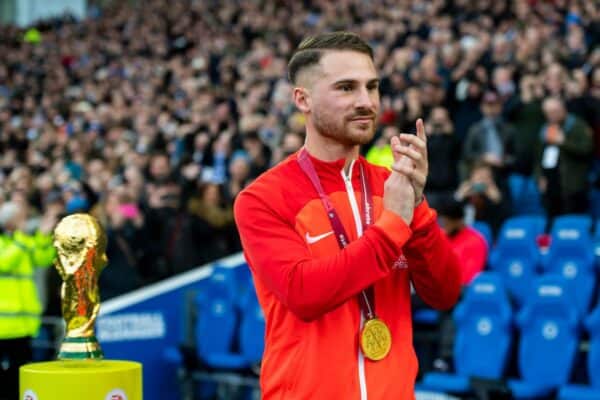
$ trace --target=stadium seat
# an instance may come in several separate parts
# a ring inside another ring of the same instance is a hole
[[[264,345],[252,339],[255,330],[260,330],[259,335],[264,331],[264,321],[261,327],[251,319],[248,311],[254,304],[248,294],[253,291],[250,274],[246,265],[233,268],[214,264],[211,275],[198,285],[198,291],[190,292],[189,314],[186,318],[186,323],[193,326],[189,331],[189,338],[177,346],[167,347],[162,354],[165,364],[177,367],[182,398],[215,398],[218,384],[220,390],[242,390],[238,386],[248,385],[247,374],[249,369],[259,364]],[[251,290],[245,290],[249,285]]]
[[[563,228],[553,229],[552,239],[549,251],[541,260],[541,264],[545,273],[560,274],[569,281],[569,286],[574,298],[575,303],[581,315],[587,314],[593,295],[596,283],[596,272],[594,266],[594,252],[592,243],[589,232],[584,224],[579,228],[572,224],[569,228]]]
[[[235,273],[235,278],[240,288],[243,293],[249,288],[253,289],[254,288],[251,271],[247,264],[245,263],[234,269]]]
[[[488,245],[488,248],[491,249],[493,245],[494,242],[492,230],[490,226],[490,225],[485,222],[481,221],[474,221],[472,225],[472,228],[479,232],[485,239]]]
[[[520,331],[520,339],[518,353],[518,366],[521,379],[510,379],[508,384],[515,399],[529,399],[549,395],[555,390],[568,381],[577,351],[580,336],[579,315],[577,311],[572,305],[566,289],[566,281],[559,275],[547,275],[538,279],[535,284],[535,290],[525,305],[519,313],[516,320]]]
[[[493,379],[501,379],[507,361],[511,344],[511,330],[512,310],[501,276],[494,272],[484,272],[479,274],[469,287],[464,298],[455,310],[453,315],[456,325],[456,334],[454,348],[454,363],[456,372],[452,374],[435,372],[426,374],[419,388],[424,390],[464,394],[471,390],[470,381],[473,377]]]
[[[595,227],[593,239],[594,252],[596,260],[596,264],[600,267],[600,219],[598,219],[598,220]]]
[[[236,278],[237,272],[233,269],[216,265],[213,269],[211,276],[207,279],[197,295],[195,301],[197,315],[195,327],[195,341],[198,358],[209,367],[217,369],[238,369],[247,367],[248,363],[239,351],[233,351],[238,342],[239,304],[239,284]]]
[[[226,296],[229,302],[234,302],[239,299],[240,289],[240,285],[238,279],[238,273],[235,269],[221,266],[217,264],[214,264],[212,272],[210,276],[206,280],[202,281],[198,295],[200,300],[205,299],[203,298],[209,299],[214,296]]]
[[[491,269],[501,274],[505,282],[505,285],[516,307],[521,307],[525,300],[531,290],[531,283],[538,275],[536,271],[536,263],[533,257],[527,253],[527,250],[516,246],[512,247],[507,247],[504,252],[497,252],[498,256],[493,263],[490,263]]]
[[[426,325],[437,325],[439,322],[440,314],[437,310],[425,306],[425,307],[413,311],[413,319],[414,323]]]
[[[559,392],[558,397],[561,400],[593,400],[600,399],[600,311],[600,307],[596,307],[594,311],[586,318],[584,322],[586,330],[589,332],[590,339],[589,344],[589,350],[587,356],[587,369],[589,380],[589,385],[572,384],[562,387]]]
[[[540,256],[539,250],[535,239],[537,235],[543,233],[545,225],[545,218],[541,216],[521,216],[508,219],[502,226],[495,245],[490,254],[488,263],[491,269],[498,272],[503,278],[508,291],[517,306],[522,305],[526,296],[530,290],[531,284],[536,275]]]
[[[545,212],[541,202],[541,197],[535,180],[531,177],[518,174],[510,174],[508,180],[509,190],[510,192],[515,215],[532,214],[543,215]]]
[[[547,221],[546,217],[542,215],[531,215],[524,215],[514,216],[509,218],[502,224],[501,231],[505,231],[515,229],[524,229],[528,235],[529,233],[534,237],[544,233]],[[513,232],[511,237],[518,236],[518,232]],[[503,236],[511,236],[510,233],[504,232]]]
[[[566,215],[562,215],[555,218],[553,222],[551,233],[554,237],[560,230],[570,229],[574,229],[580,232],[584,232],[590,234],[592,228],[593,222],[591,216],[584,214],[570,214]]]
[[[247,291],[241,303],[241,308],[242,314],[240,328],[240,350],[243,357],[247,360],[250,365],[258,365],[262,359],[264,348],[265,320],[263,311],[258,301],[254,289]]]
[[[196,305],[198,313],[195,332],[197,350],[199,359],[209,367],[217,369],[239,369],[247,367],[248,363],[243,355],[233,350],[237,337],[237,333],[238,315],[235,304],[225,293],[219,294],[213,290],[213,295],[207,299],[203,296],[198,296]]]

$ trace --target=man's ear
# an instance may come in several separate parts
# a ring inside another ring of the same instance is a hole
[[[310,95],[306,89],[302,87],[294,87],[293,92],[293,99],[296,106],[302,113],[308,113],[311,108],[311,102]]]

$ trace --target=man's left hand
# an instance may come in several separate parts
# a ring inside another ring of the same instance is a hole
[[[415,135],[402,133],[399,137],[401,143],[395,145],[392,149],[392,151],[403,155],[410,159],[412,163],[406,163],[400,168],[393,166],[393,169],[402,174],[406,175],[410,180],[413,186],[415,193],[415,200],[417,205],[422,201],[424,188],[426,183],[428,172],[427,140],[424,125],[422,119],[418,119],[416,123],[417,134]]]

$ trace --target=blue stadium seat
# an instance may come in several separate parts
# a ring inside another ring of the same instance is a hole
[[[239,283],[237,278],[238,274],[236,271],[237,268],[229,268],[214,264],[212,274],[200,284],[200,290],[198,294],[200,300],[205,298],[209,299],[214,296],[226,296],[229,302],[237,301],[240,292]]]
[[[196,304],[198,314],[195,329],[195,336],[198,356],[208,367],[219,369],[239,369],[247,367],[248,363],[241,353],[232,351],[236,343],[237,333],[238,315],[235,302],[230,299],[226,293],[218,293],[213,290],[213,296],[207,299],[203,296],[198,296]]]
[[[253,284],[251,271],[248,265],[245,263],[234,269],[235,273],[235,278],[243,292],[249,287],[253,289],[254,285]]]
[[[517,316],[517,321],[520,331],[520,339],[518,353],[518,364],[521,380],[511,379],[508,383],[515,399],[530,399],[548,395],[553,391],[568,381],[577,351],[580,333],[579,315],[576,309],[572,306],[564,278],[557,275],[546,275],[538,279],[535,284],[535,291]]]
[[[596,260],[596,264],[600,267],[600,218],[596,223],[593,239],[594,252]]]
[[[589,350],[587,356],[587,368],[590,385],[581,385],[577,384],[567,385],[560,389],[558,396],[559,400],[595,400],[600,399],[600,307],[596,307],[595,309],[584,321],[586,329],[589,333],[590,337],[589,346]]]
[[[481,221],[474,221],[471,227],[483,235],[488,245],[488,248],[491,249],[493,245],[494,242],[492,230],[489,224],[485,222]]]
[[[470,378],[475,377],[493,379],[501,378],[508,358],[512,337],[511,332],[512,310],[501,276],[493,272],[481,272],[468,288],[464,298],[455,310],[453,315],[456,325],[456,334],[454,348],[454,363],[456,372],[452,374],[435,372],[426,374],[419,387],[425,390],[463,394],[470,391]]]
[[[242,330],[248,331],[247,324],[240,318],[243,305],[250,305],[250,301],[246,299],[244,287],[253,286],[249,277],[248,267],[243,265],[236,268],[214,264],[211,275],[198,283],[198,292],[194,294],[186,322],[193,325],[185,342],[176,347],[170,346],[163,351],[163,360],[166,364],[179,368],[179,375],[182,393],[182,398],[213,398],[217,391],[217,384],[234,385],[247,371],[257,363],[248,349],[245,355],[242,351],[243,346],[249,347],[244,338],[240,337]]]
[[[593,222],[591,216],[584,214],[569,214],[567,215],[562,215],[555,218],[553,222],[551,233],[552,236],[555,236],[559,231],[567,229],[574,229],[580,232],[584,232],[590,234],[592,228]]]
[[[215,265],[211,276],[203,283],[195,300],[197,313],[195,329],[195,340],[198,358],[211,368],[220,369],[238,369],[247,367],[248,363],[241,353],[233,350],[237,344],[239,316],[239,301],[240,289],[236,269]]]
[[[547,221],[546,217],[542,215],[524,215],[514,216],[507,219],[502,225],[501,231],[516,229],[523,229],[534,237],[544,233]],[[513,233],[513,236],[519,234],[517,233]],[[503,236],[507,235],[506,231]]]
[[[491,269],[502,275],[504,281],[508,292],[516,307],[521,307],[531,290],[531,285],[533,281],[538,275],[536,269],[536,262],[534,257],[527,253],[527,250],[516,246],[507,246],[503,252],[497,252],[497,257],[494,262],[490,262]]]
[[[265,320],[263,311],[257,299],[255,291],[252,289],[246,293],[241,303],[241,308],[242,312],[240,328],[240,350],[243,357],[247,360],[250,365],[254,365],[259,364],[262,359],[264,348]]]
[[[514,211],[516,215],[533,214],[543,215],[545,212],[541,202],[541,198],[535,179],[531,177],[518,174],[510,174],[508,180],[509,190],[510,192]]]
[[[593,295],[596,283],[596,273],[594,265],[594,260],[593,245],[590,237],[589,230],[585,230],[583,225],[580,230],[574,226],[567,228],[560,228],[553,230],[552,239],[549,251],[541,260],[541,265],[546,273],[560,274],[569,281],[570,290],[572,291],[575,303],[581,315],[587,314]]]
[[[530,290],[531,284],[536,275],[540,256],[536,241],[537,235],[543,233],[545,225],[545,218],[540,216],[522,216],[510,218],[504,222],[497,239],[495,247],[491,251],[488,262],[490,268],[501,274],[505,282],[506,287],[512,298],[518,306],[522,305]]]
[[[439,323],[440,313],[436,310],[427,306],[423,306],[425,307],[414,310],[412,317],[414,322],[420,324],[424,325],[437,326]]]

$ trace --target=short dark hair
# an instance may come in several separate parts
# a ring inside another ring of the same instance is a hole
[[[342,31],[326,33],[305,38],[294,52],[288,64],[288,75],[291,82],[295,84],[298,73],[302,70],[318,63],[326,50],[346,50],[359,52],[368,55],[373,61],[373,50],[364,40],[354,33]]]
[[[436,209],[439,215],[448,218],[457,220],[464,218],[464,203],[454,198],[454,196],[447,194],[449,195],[442,195],[438,200],[439,204],[437,205]]]

